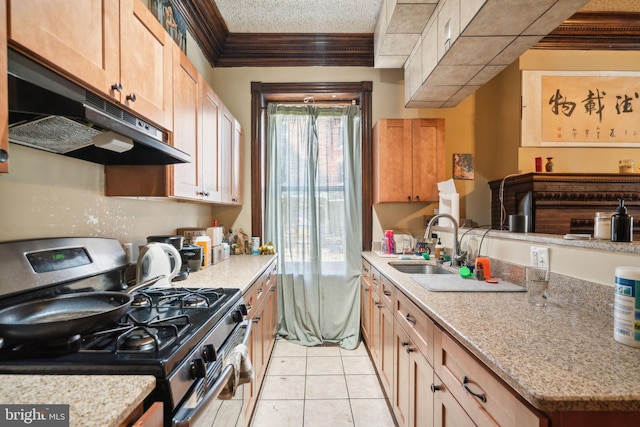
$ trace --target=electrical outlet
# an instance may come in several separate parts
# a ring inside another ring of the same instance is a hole
[[[549,268],[549,248],[543,247],[538,247],[532,246],[530,249],[530,264],[533,266],[537,266],[547,268]]]

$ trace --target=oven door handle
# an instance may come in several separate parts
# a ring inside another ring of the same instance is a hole
[[[224,387],[228,382],[233,374],[233,365],[226,365],[214,384],[209,389],[205,394],[200,402],[193,408],[189,410],[185,417],[179,419],[174,418],[172,423],[173,427],[188,427],[194,425],[205,411],[203,411],[212,399],[216,399],[222,391]],[[245,328],[245,332],[242,340],[242,344],[247,345],[251,332],[251,321],[245,320],[238,325]],[[205,377],[199,381],[206,381]]]

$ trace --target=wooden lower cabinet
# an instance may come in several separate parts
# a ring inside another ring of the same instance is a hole
[[[532,410],[513,392],[482,364],[470,354],[456,341],[443,331],[437,328],[434,334],[434,368],[436,373],[454,397],[478,426],[491,426],[544,427],[548,425],[548,420],[541,414]]]
[[[374,293],[373,298],[373,309],[371,329],[372,346],[370,350],[372,353],[374,364],[378,372],[380,380],[387,395],[390,395],[393,385],[394,353],[393,316],[389,308],[383,302],[379,295]]]
[[[395,368],[394,372],[393,407],[394,414],[400,427],[433,427],[433,410],[434,394],[431,389],[433,382],[433,368],[422,353],[417,349],[414,343],[396,320],[394,334]]]
[[[475,427],[476,425],[462,407],[456,400],[451,393],[436,374],[434,374],[433,411],[433,426],[438,427]]]
[[[363,261],[362,291],[370,296],[372,306],[371,311],[362,310],[363,326],[371,320],[369,333],[362,333],[399,427],[489,426],[520,427],[548,427],[549,421],[545,415],[531,407],[507,385],[449,335],[438,327],[413,301],[370,264]],[[367,297],[363,295],[361,304],[366,305]]]
[[[251,335],[248,343],[249,355],[254,368],[255,380],[244,386],[243,404],[244,408],[243,414],[244,426],[248,426],[257,402],[259,392],[262,385],[275,340],[278,322],[277,307],[277,265],[274,261],[244,294],[244,300],[247,307],[247,319],[251,320]]]

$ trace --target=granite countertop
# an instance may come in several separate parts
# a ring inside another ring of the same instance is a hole
[[[567,304],[551,304],[546,307],[529,306],[526,292],[431,292],[420,286],[407,274],[400,272],[387,264],[398,259],[378,256],[375,252],[366,252],[362,255],[379,271],[391,280],[433,319],[533,406],[543,411],[619,411],[640,410],[640,350],[617,342],[613,337],[613,317]]]
[[[155,387],[155,377],[147,375],[0,375],[0,404],[70,404],[70,426],[116,426],[123,422]],[[211,266],[190,274],[186,280],[173,284],[182,287],[213,287],[240,288],[244,293],[276,257],[275,255],[238,255]],[[118,399],[102,399],[96,400],[96,396],[112,396],[116,392]]]
[[[126,376],[80,375],[0,375],[0,404],[69,404],[69,426],[74,427],[92,427],[96,425],[107,426],[119,426],[142,403],[144,399],[155,387],[155,376]],[[102,396],[117,396],[116,400],[111,398],[98,398]]]
[[[179,282],[174,282],[174,286],[189,287],[211,287],[240,288],[244,293],[254,281],[258,278],[278,255],[232,255],[227,259],[206,268],[202,268],[195,272],[191,272],[186,280]]]

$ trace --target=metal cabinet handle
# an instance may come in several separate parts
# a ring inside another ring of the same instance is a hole
[[[391,292],[386,290],[382,292],[384,293],[383,294],[388,297],[392,296],[391,295]]]
[[[417,196],[415,197],[418,202],[420,199],[419,195],[415,195]]]
[[[376,301],[374,302],[377,307],[380,308],[384,305],[378,301]]]
[[[431,384],[430,389],[431,387],[431,391],[435,393],[437,391],[441,390],[441,385]]]
[[[408,354],[414,351],[414,349],[412,347],[408,346],[407,345],[405,349]]]
[[[256,316],[253,320],[252,318],[252,322],[257,324],[261,319],[261,316]]]
[[[402,340],[401,345],[404,347],[408,346],[409,343],[407,341],[403,341]]]
[[[120,93],[122,92],[123,88],[120,82],[117,82],[111,85],[111,89]]]
[[[415,319],[409,314],[411,313],[407,313],[405,317],[405,321],[406,320],[414,325],[417,323]]]
[[[411,201],[411,196],[409,196],[411,195],[407,196],[407,201]]]
[[[467,392],[474,396],[484,403],[487,401],[486,397],[484,393],[477,393],[471,390],[468,386],[468,380],[467,376],[463,376],[463,386]]]
[[[126,96],[126,100],[133,102],[136,102],[136,98],[137,100],[135,93],[133,93],[133,92]]]
[[[9,157],[9,155],[7,151],[3,149],[0,148],[0,163],[3,163],[7,161]]]

